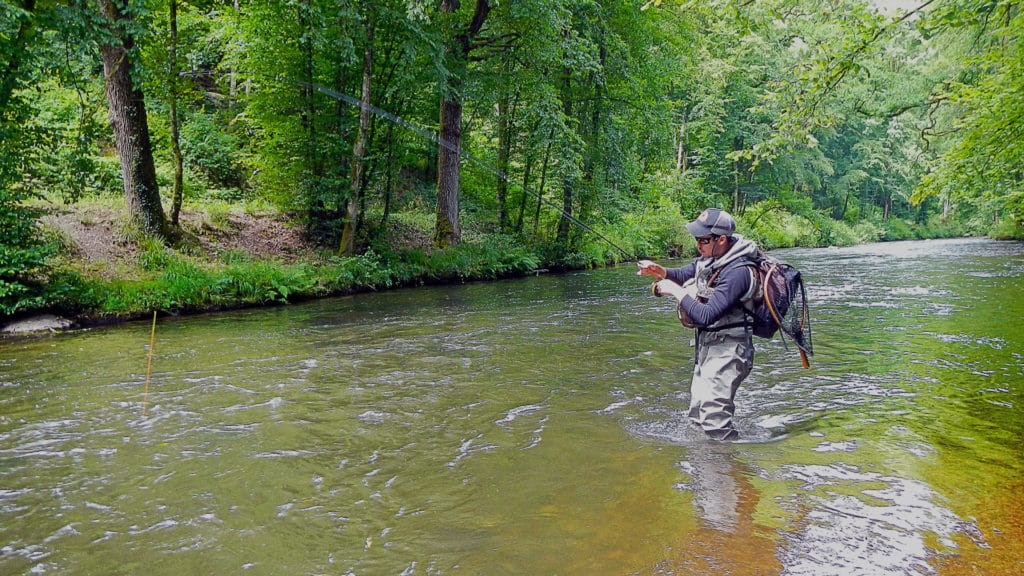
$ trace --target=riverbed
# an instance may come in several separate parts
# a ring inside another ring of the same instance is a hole
[[[805,370],[794,347],[778,339],[757,341],[756,366],[737,396],[740,443],[714,444],[684,418],[693,351],[668,299],[654,298],[631,266],[486,283],[389,291],[276,308],[157,320],[151,366],[149,322],[0,340],[0,574],[622,575],[627,574],[945,575],[1024,574],[1024,243],[970,239],[873,244],[848,248],[774,251],[803,271],[809,292],[815,353]]]

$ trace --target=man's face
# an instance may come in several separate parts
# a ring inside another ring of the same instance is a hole
[[[725,236],[712,235],[695,238],[696,243],[700,256],[707,258],[715,258],[723,254],[722,247],[726,241]]]

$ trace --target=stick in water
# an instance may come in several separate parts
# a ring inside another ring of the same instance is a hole
[[[150,378],[155,342],[155,332],[157,316],[157,313],[154,309],[152,325],[147,367],[144,390],[144,396],[142,410],[142,416],[146,417],[146,411]]]

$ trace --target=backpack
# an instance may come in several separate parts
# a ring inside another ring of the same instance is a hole
[[[734,264],[749,267],[752,275],[752,284],[750,292],[744,296],[743,304],[745,315],[750,321],[754,335],[764,338],[771,338],[782,329],[781,339],[786,347],[786,335],[797,345],[803,368],[810,368],[808,356],[813,354],[812,335],[806,293],[800,271],[789,264],[759,250],[755,256]]]
[[[787,314],[795,302],[806,310],[806,300],[800,271],[789,264],[759,250],[756,256],[750,259],[749,265],[753,273],[753,277],[756,288],[753,296],[743,304],[753,323],[753,334],[763,338],[772,338],[787,320]],[[798,325],[803,319],[797,319]]]

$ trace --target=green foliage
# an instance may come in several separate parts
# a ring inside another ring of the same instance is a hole
[[[202,113],[195,113],[184,122],[181,128],[181,149],[184,163],[192,172],[203,176],[212,188],[241,188],[244,183],[240,164],[237,158],[239,146],[234,137],[229,133],[221,132],[211,115]]]
[[[989,238],[1004,240],[1020,240],[1024,239],[1024,227],[1020,222],[1010,218],[1004,218],[996,223],[988,234]]]
[[[48,260],[54,252],[55,247],[42,241],[37,232],[35,221],[38,211],[28,207],[25,202],[32,195],[22,187],[3,185],[4,171],[0,165],[0,314],[9,315],[24,309],[36,307],[45,302],[40,282]]]
[[[815,221],[821,217],[812,211],[804,215],[795,214],[789,211],[776,200],[768,200],[753,205],[737,218],[738,231],[757,242],[761,247],[768,249],[800,246],[817,245],[819,233]]]
[[[642,211],[631,211],[626,213],[621,224],[615,228],[618,234],[612,240],[638,256],[663,254],[665,253],[680,254],[692,241],[684,225],[693,218],[685,218],[678,208],[676,202],[667,197],[661,197],[654,206],[645,206]]]
[[[137,281],[112,285],[51,274],[52,294],[79,294],[81,305],[113,312],[287,301],[308,296],[415,283],[503,277],[542,267],[595,267],[634,255],[689,254],[693,245],[683,225],[707,206],[734,207],[742,232],[767,247],[820,245],[963,234],[1019,235],[1024,209],[1020,186],[1024,63],[1019,57],[1022,23],[1019,5],[995,2],[940,2],[914,17],[885,16],[860,0],[839,0],[826,6],[805,0],[748,3],[634,2],[491,1],[486,26],[467,63],[451,58],[452,36],[467,25],[472,2],[445,16],[426,3],[395,0],[347,2],[270,0],[242,5],[179,3],[178,64],[187,74],[170,81],[164,4],[139,5],[132,24],[140,58],[134,72],[143,86],[163,184],[170,176],[168,94],[178,93],[187,197],[204,205],[204,227],[234,232],[230,211],[240,199],[263,199],[329,238],[352,191],[352,158],[359,108],[348,99],[360,92],[364,51],[373,49],[372,105],[386,112],[373,116],[360,198],[362,255],[306,265],[273,264],[234,250],[211,262],[153,243],[127,228],[118,240],[140,243]],[[124,193],[106,119],[93,4],[37,3],[34,14],[4,4],[0,48],[8,67],[0,83],[0,218],[4,218],[0,311],[19,311],[49,302],[36,283],[47,277],[48,244],[35,237],[26,203],[38,192],[63,201]],[[438,93],[458,73],[463,106],[461,204],[465,245],[430,252],[436,197]],[[565,227],[559,210],[567,200],[570,212],[612,243],[574,224]]]
[[[182,262],[182,257],[166,246],[158,240],[147,237],[142,237],[139,243],[138,265],[142,270],[151,272],[165,269]]]
[[[943,148],[941,159],[922,179],[913,196],[916,202],[932,195],[960,201],[971,198],[986,198],[996,213],[1009,211],[1013,220],[1024,220],[1024,208],[1015,197],[1019,198],[1024,152],[1018,144],[1024,136],[1024,62],[1020,57],[1024,35],[1024,14],[1016,3],[944,3],[921,22],[922,29],[939,37],[951,63],[949,77],[934,100],[945,105],[932,111],[933,122],[926,136],[936,139]]]
[[[892,241],[916,239],[918,236],[910,223],[900,218],[891,218],[883,222],[884,227],[882,228],[881,233],[875,233],[878,228],[875,224],[865,222],[861,226],[868,227],[865,232],[871,235],[861,234],[859,236],[861,242],[866,242],[879,240]]]
[[[395,284],[396,271],[391,269],[373,251],[364,254],[345,258],[333,257],[328,263],[318,274],[322,286],[328,293],[343,293],[367,289],[387,288]]]
[[[480,244],[465,243],[431,253],[425,261],[429,276],[436,280],[448,280],[495,279],[524,273],[537,268],[541,262],[537,256],[510,237],[499,235],[493,235]]]

